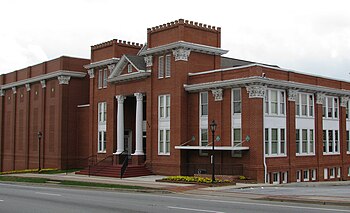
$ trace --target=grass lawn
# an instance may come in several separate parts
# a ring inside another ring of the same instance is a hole
[[[40,174],[55,174],[66,173],[70,173],[82,170],[82,168],[76,168],[76,169],[60,170],[52,170],[44,171],[40,171]]]
[[[62,180],[64,181],[56,180],[52,180],[45,178],[22,177],[7,176],[0,176],[0,181],[18,182],[35,183],[50,183],[50,181],[54,181],[55,182],[59,185],[68,186],[72,186],[93,187],[107,188],[120,189],[128,189],[139,190],[143,190],[152,189],[145,187],[128,185],[108,184],[100,183],[86,182],[74,181]]]

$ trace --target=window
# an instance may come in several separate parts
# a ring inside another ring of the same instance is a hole
[[[103,72],[103,88],[107,88],[107,82],[108,74],[107,69],[104,69]]]
[[[307,153],[308,149],[307,151],[308,145],[308,136],[307,129],[303,129],[302,132],[302,153]]]
[[[301,153],[300,150],[300,130],[298,129],[296,129],[296,153],[298,153],[296,154]]]
[[[346,119],[349,119],[349,107],[350,101],[347,101],[346,108]]]
[[[274,115],[285,115],[285,91],[280,90],[268,89],[265,93],[265,114]]]
[[[237,113],[241,113],[241,90],[239,89],[233,89],[232,92],[233,108],[233,114]]]
[[[101,68],[98,73],[99,73],[98,76],[98,89],[101,89],[102,88],[103,80],[103,72]]]
[[[207,116],[208,114],[208,92],[201,92],[200,95],[200,115],[203,116]]]
[[[274,172],[273,175],[273,184],[279,184],[279,173],[278,172]]]
[[[303,155],[314,154],[314,130],[312,129],[296,129],[296,154],[299,155]]]
[[[324,118],[337,119],[338,117],[339,112],[338,111],[339,106],[338,99],[337,97],[331,97],[327,96],[323,101],[323,116]]]
[[[314,101],[313,94],[305,93],[298,93],[296,99],[296,116],[309,117],[313,117],[314,115]]]
[[[312,169],[311,172],[311,180],[316,180],[316,169]]]
[[[98,105],[98,122],[101,123],[105,123],[107,118],[107,103],[105,102],[99,102]]]
[[[348,167],[348,176],[350,176],[350,167]]]
[[[106,151],[106,131],[99,131],[98,134],[98,152],[101,153],[105,153]]]
[[[323,154],[339,154],[339,148],[340,144],[339,143],[339,139],[338,130],[323,130]]]
[[[170,118],[170,95],[160,95],[159,98],[159,118]]]
[[[165,62],[165,77],[170,77],[171,75],[171,55],[169,54],[170,55],[166,55]]]
[[[132,73],[132,64],[128,64],[128,69],[127,67],[128,73]]]
[[[234,128],[233,131],[233,146],[241,146],[242,139],[241,134],[241,129],[239,128]],[[241,151],[233,151],[233,153],[232,157],[242,157],[242,155]],[[239,144],[241,145],[238,145]]]
[[[331,178],[335,178],[335,168],[331,168],[329,171],[329,177]]]
[[[201,130],[200,135],[200,146],[207,146],[208,144],[208,129],[201,129],[200,132]]]
[[[158,144],[158,153],[161,155],[169,155],[170,153],[170,130],[168,129],[160,129],[158,139],[159,137]]]
[[[296,172],[296,181],[299,182],[301,181],[301,172],[302,171],[298,170]]]
[[[163,78],[164,76],[164,56],[159,56],[158,61],[158,78]]]
[[[337,169],[337,178],[340,178],[341,176],[341,168],[339,166]]]
[[[314,133],[313,129],[310,129],[309,132],[309,151],[310,153],[314,153]]]
[[[288,172],[283,172],[282,175],[282,183],[287,183],[288,181]]]
[[[274,128],[270,128],[272,129],[266,128],[265,131],[265,154],[268,156],[285,156],[286,152],[285,130],[286,129],[280,128],[282,129]]]
[[[350,132],[348,131],[346,131],[346,136],[347,150],[348,154],[350,151],[350,143],[349,136],[350,138],[349,134]]]
[[[304,170],[304,181],[309,181],[309,170]]]
[[[325,180],[328,179],[328,169],[326,168],[324,168],[324,178]]]

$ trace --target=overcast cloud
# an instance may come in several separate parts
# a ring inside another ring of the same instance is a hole
[[[222,48],[230,51],[226,56],[247,60],[278,65],[281,67],[318,75],[329,76],[350,82],[350,2],[345,0],[319,1],[223,1],[209,1],[205,0],[197,1],[182,0],[170,1],[152,1],[82,0],[61,0],[57,1],[23,0],[0,0],[0,73],[5,73],[32,65],[64,55],[86,58],[90,58],[90,46],[114,38],[142,43],[146,42],[146,32],[147,28],[182,18],[222,27]]]

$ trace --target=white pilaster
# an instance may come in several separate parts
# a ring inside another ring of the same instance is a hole
[[[143,132],[142,128],[143,114],[143,94],[141,93],[134,93],[135,96],[137,101],[136,104],[136,144],[136,149],[134,154],[132,155],[144,155],[143,150]]]
[[[125,96],[119,95],[116,96],[118,102],[117,115],[117,150],[115,154],[121,154],[124,150],[124,104]]]

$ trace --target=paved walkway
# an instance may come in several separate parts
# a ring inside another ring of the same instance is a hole
[[[23,174],[12,174],[9,176],[32,177],[37,177],[46,178],[54,180],[67,180],[102,183],[128,185],[141,186],[150,188],[159,189],[180,193],[202,195],[223,196],[225,197],[259,199],[284,201],[303,202],[329,204],[346,205],[350,205],[350,181],[324,182],[308,182],[276,185],[264,184],[247,184],[237,183],[237,185],[217,187],[207,187],[202,185],[192,184],[185,184],[161,182],[155,182],[165,176],[146,176],[120,179],[116,178],[102,177],[81,175],[77,175],[73,173],[63,174],[44,174],[27,173]]]

